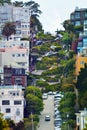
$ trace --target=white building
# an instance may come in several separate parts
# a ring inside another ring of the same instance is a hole
[[[83,110],[78,112],[80,113],[76,113],[76,123],[77,129],[75,130],[83,130],[85,128],[85,124],[87,124],[87,109],[85,109]]]
[[[29,51],[30,46],[29,48],[30,44],[29,41],[21,40],[13,40],[15,39],[7,41],[3,40],[5,41],[1,40],[0,41],[0,49],[3,48],[3,49],[6,48],[11,48],[17,46],[15,47],[27,48],[29,53],[30,49]]]
[[[24,38],[26,38],[24,37],[28,38],[30,34],[30,30],[29,32],[30,28],[30,14],[29,7],[14,7],[13,5],[9,5],[6,3],[5,2],[4,6],[0,6],[0,36],[1,34],[1,30],[3,26],[6,22],[14,22],[16,26],[16,31],[15,38],[21,38],[19,37]]]
[[[13,47],[11,48],[0,49],[0,67],[4,68],[2,67],[5,65],[10,65],[17,68],[17,67],[20,68],[24,68],[27,74],[29,71],[29,56],[28,49],[26,48],[17,47]]]
[[[23,121],[24,115],[24,93],[22,89],[23,89],[22,86],[0,86],[0,113],[4,113],[3,114],[4,119],[10,119],[14,121],[16,123],[20,122],[18,121]]]

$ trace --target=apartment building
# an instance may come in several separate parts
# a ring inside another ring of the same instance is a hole
[[[17,86],[13,85],[15,86],[0,86],[0,113],[4,113],[3,114],[4,119],[10,119],[14,121],[15,123],[19,123],[18,122],[23,120],[24,116],[24,96],[23,87],[21,86]]]
[[[1,32],[3,25],[7,22],[14,22],[14,23],[16,26],[16,33],[14,37],[16,39],[21,38],[19,37],[24,38],[26,38],[24,37],[28,38],[30,34],[30,30],[29,32],[30,28],[30,14],[29,7],[14,7],[13,5],[9,5],[6,3],[5,2],[4,6],[0,6],[0,34],[1,36]]]
[[[80,10],[77,6],[74,11],[70,14],[70,19],[71,23],[75,26],[83,25],[85,21],[86,25],[87,23],[87,8],[80,8]]]

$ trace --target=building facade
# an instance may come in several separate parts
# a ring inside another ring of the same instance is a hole
[[[0,86],[0,113],[4,113],[3,114],[4,119],[10,119],[14,121],[16,123],[20,122],[18,121],[23,121],[24,115],[24,93],[22,89],[24,87],[20,86]]]
[[[21,68],[13,68],[10,66],[5,65],[4,68],[4,75],[3,73],[4,77],[3,84],[6,85],[20,85],[24,87],[28,86],[27,85],[27,75],[25,73],[25,69]]]
[[[87,54],[83,54],[85,53],[81,54],[78,54],[76,57],[76,75],[79,75],[79,73],[81,69],[82,68],[86,67],[84,66],[86,62],[87,64]]]
[[[77,46],[77,50],[76,63],[76,75],[79,75],[79,73],[82,67],[83,68],[86,66],[84,66],[86,62],[87,64],[87,23],[84,22],[83,27],[84,28],[83,32],[80,32],[79,37],[78,43]]]
[[[80,8],[80,10],[77,6],[74,11],[70,14],[70,19],[71,23],[75,26],[79,26],[84,24],[84,22],[87,23],[87,8]]]
[[[13,22],[16,26],[16,30],[15,39],[17,39],[21,37],[22,38],[26,38],[24,37],[29,38],[30,33],[29,29],[30,31],[30,12],[29,7],[14,7],[13,5],[9,5],[6,3],[2,6],[0,6],[0,37],[2,34],[2,29],[5,23],[8,22]]]
[[[12,43],[11,45],[8,41],[7,45],[5,42],[5,44],[1,44],[2,47],[0,49],[0,76],[3,83],[4,79],[4,67],[5,65],[10,66],[13,68],[18,69],[22,69],[22,67],[25,71],[25,74],[28,74],[29,72],[29,48],[25,46],[27,46],[27,44],[26,44],[27,42],[23,42],[25,43],[24,45],[22,40],[22,42],[20,46],[19,47],[14,45],[17,43],[20,43],[16,41],[17,42],[10,42]]]

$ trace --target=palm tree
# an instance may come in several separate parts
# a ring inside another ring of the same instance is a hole
[[[36,3],[33,1],[28,1],[30,2],[26,2],[25,5],[25,6],[29,6],[31,13],[31,17],[32,15],[39,16],[39,14],[43,13],[40,11],[42,10],[37,9],[40,7],[38,3]]]
[[[42,12],[42,11],[38,9],[40,7],[38,3],[36,3],[33,1],[28,1],[30,2],[26,2],[25,5],[25,6],[29,6],[30,12],[31,12],[30,25],[31,23],[30,27],[32,31],[36,31],[35,28],[36,30],[36,26],[38,31],[42,31],[42,26],[38,18],[39,16]]]
[[[8,39],[11,34],[15,34],[16,32],[16,27],[14,23],[9,22],[7,23],[6,23],[2,30],[2,35],[6,36],[7,37],[7,41]]]
[[[13,5],[16,7],[23,7],[24,5],[24,3],[22,1],[18,2],[20,1],[17,1],[13,2]]]

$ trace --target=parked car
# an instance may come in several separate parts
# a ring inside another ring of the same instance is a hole
[[[42,98],[43,99],[47,99],[48,98],[48,94],[47,93],[43,93]]]
[[[54,92],[50,91],[49,90],[48,95],[53,95],[53,93]]]
[[[57,126],[61,126],[62,122],[61,118],[56,118],[58,119],[54,119],[54,124],[57,128]]]
[[[42,45],[43,43],[43,41],[39,40],[37,41],[36,41],[35,45]]]

